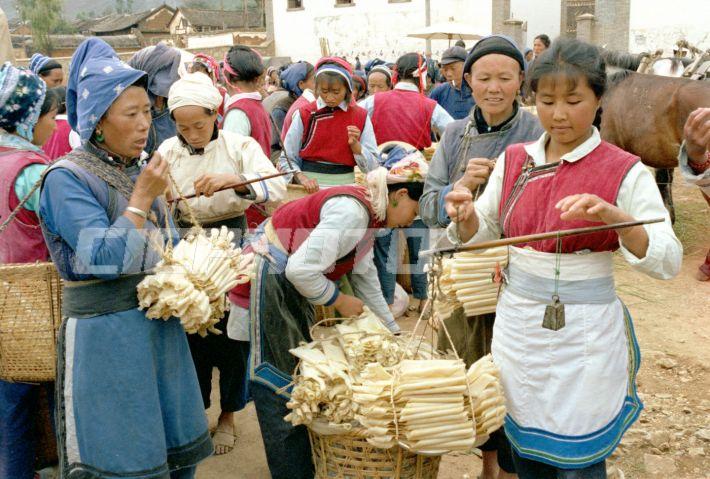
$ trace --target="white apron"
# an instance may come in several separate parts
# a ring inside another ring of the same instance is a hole
[[[568,469],[586,467],[607,458],[618,444],[625,430],[635,421],[642,407],[635,390],[635,377],[640,357],[630,318],[626,309],[614,292],[612,253],[562,254],[559,291],[560,301],[564,304],[566,325],[556,332],[542,327],[544,312],[554,293],[555,254],[511,247],[510,265],[507,272],[509,285],[503,293],[497,307],[492,344],[493,357],[500,369],[508,410],[505,429],[513,447],[523,457]]]

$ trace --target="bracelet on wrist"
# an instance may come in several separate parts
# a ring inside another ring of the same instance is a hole
[[[130,206],[126,206],[126,211],[134,214],[146,220],[148,219],[148,214],[146,211]]]
[[[691,168],[695,171],[701,173],[710,168],[710,150],[705,150],[704,160],[702,163],[693,161],[693,159],[688,156],[688,163]]]

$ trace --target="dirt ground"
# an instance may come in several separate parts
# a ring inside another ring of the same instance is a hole
[[[710,282],[700,283],[693,278],[710,245],[710,210],[697,189],[687,186],[677,174],[674,189],[677,218],[675,229],[684,246],[684,259],[681,274],[671,281],[659,281],[635,272],[618,256],[616,262],[617,291],[631,311],[642,353],[642,363],[639,375],[639,391],[645,406],[640,418],[627,433],[610,462],[623,471],[626,479],[710,479],[710,382],[709,323],[710,317]],[[236,416],[238,436],[236,449],[227,455],[210,458],[198,468],[197,479],[237,478],[268,479],[269,474],[254,408],[251,404]],[[481,465],[476,450],[469,454],[448,455],[443,458],[438,479],[477,478]],[[217,414],[214,408],[207,412],[213,424],[216,420]],[[405,328],[413,326],[414,321],[409,319],[400,323]]]

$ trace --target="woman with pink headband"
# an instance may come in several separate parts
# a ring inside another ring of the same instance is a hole
[[[223,64],[224,70],[223,74],[230,97],[226,104],[224,119],[221,126],[223,130],[252,137],[259,143],[266,156],[270,157],[272,129],[270,119],[262,104],[262,97],[260,90],[263,82],[264,68],[261,57],[254,49],[241,45],[234,45],[225,56]]]

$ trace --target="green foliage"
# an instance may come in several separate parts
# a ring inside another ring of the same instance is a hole
[[[62,20],[62,0],[16,0],[16,8],[22,20],[27,22],[31,25],[35,48],[39,51],[47,55],[51,55],[52,51],[52,46],[50,34],[56,31],[57,26],[61,24]]]

